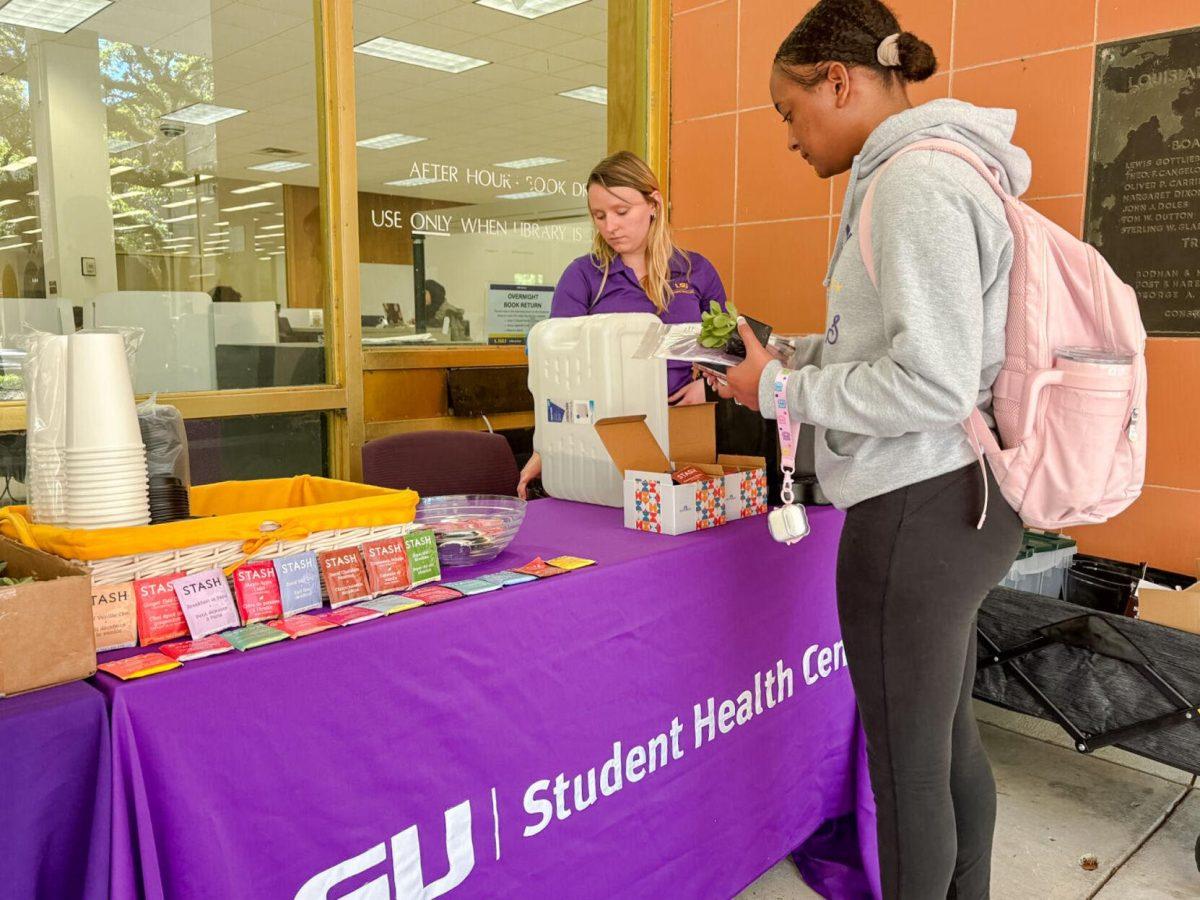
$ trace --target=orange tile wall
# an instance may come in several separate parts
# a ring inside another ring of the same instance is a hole
[[[804,162],[786,151],[784,127],[770,105],[767,83],[774,51],[812,3],[777,0],[674,0],[672,27],[671,215],[679,243],[711,258],[739,307],[790,333],[824,329],[823,277],[836,227],[845,178],[821,182]],[[1200,6],[1190,0],[896,0],[891,4],[903,27],[931,43],[941,62],[938,76],[912,90],[915,102],[946,96],[1019,110],[1016,139],[1034,158],[1034,179],[1026,199],[1046,215],[1078,234],[1082,228],[1095,44],[1200,25]],[[1200,339],[1154,339],[1150,341],[1149,459],[1145,494],[1131,509],[1107,525],[1073,530],[1084,551],[1194,573],[1200,553]]]

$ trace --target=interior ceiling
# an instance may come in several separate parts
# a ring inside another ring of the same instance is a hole
[[[607,0],[594,0],[533,20],[483,7],[468,0],[354,0],[355,44],[382,36],[487,60],[492,64],[455,75],[355,53],[358,138],[396,132],[424,137],[425,141],[388,150],[358,149],[360,190],[414,196],[473,205],[483,214],[524,217],[582,210],[583,200],[567,195],[516,201],[496,200],[496,194],[529,190],[527,175],[580,182],[606,149],[606,107],[558,96],[560,91],[606,83]],[[185,137],[172,139],[188,148],[189,166],[228,178],[316,185],[317,140],[313,26],[310,0],[119,0],[64,37],[37,32],[37,39],[78,41],[95,32],[101,39],[212,59],[212,96],[194,98],[248,111],[213,127],[189,125]],[[557,157],[566,162],[527,170],[509,170],[514,185],[509,189],[471,185],[464,180],[467,169],[493,168],[495,163],[534,156]],[[410,177],[414,162],[458,166],[460,183],[408,188],[387,187],[383,182]],[[310,166],[283,173],[254,172],[247,167],[276,158],[255,152],[269,146],[298,151],[292,158]],[[133,162],[148,157],[145,147],[123,154]],[[274,195],[274,191],[244,195],[244,202]],[[22,77],[21,67],[9,64],[6,74]],[[144,184],[145,172],[125,176]],[[115,177],[113,192],[122,190],[121,176]]]

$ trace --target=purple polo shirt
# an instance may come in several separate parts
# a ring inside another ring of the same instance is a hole
[[[608,279],[604,284],[603,293],[597,298],[605,274],[590,254],[578,258],[568,265],[557,283],[552,300],[551,317],[570,317],[593,314],[639,312],[658,313],[634,274],[618,255],[610,265]],[[670,324],[698,322],[713,300],[725,305],[726,295],[720,277],[710,262],[699,253],[689,252],[686,259],[678,252],[672,261],[671,278],[674,296],[666,311],[659,316],[663,322]],[[691,381],[691,364],[684,362],[668,361],[668,393],[674,393]]]

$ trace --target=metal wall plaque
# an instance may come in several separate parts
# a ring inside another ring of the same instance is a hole
[[[1097,50],[1085,238],[1100,250],[1123,280],[1136,288],[1147,332],[1161,335],[1200,334],[1200,29],[1102,45]]]

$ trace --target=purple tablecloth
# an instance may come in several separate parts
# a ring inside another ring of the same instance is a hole
[[[832,510],[813,511],[813,535],[792,549],[771,542],[762,518],[675,539],[624,530],[620,511],[547,500],[532,504],[515,545],[484,572],[569,553],[599,560],[596,568],[249,651],[190,663],[182,669],[126,684],[98,676],[111,704],[114,768],[113,897],[291,898],[360,897],[616,897],[715,897],[732,895],[794,849],[806,877],[836,898],[868,896],[861,849],[874,865],[872,806],[850,682],[842,661],[834,600],[834,559],[842,517]],[[448,579],[473,574],[472,570],[448,570]]]
[[[111,772],[108,724],[104,697],[86,683],[75,683],[0,700],[0,898],[103,898],[108,896]]]

